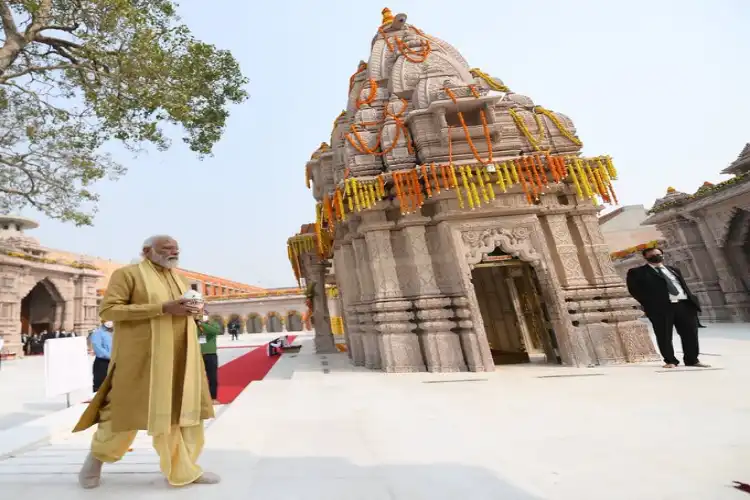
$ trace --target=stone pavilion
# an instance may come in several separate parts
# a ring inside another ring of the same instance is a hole
[[[33,220],[12,216],[0,216],[0,336],[6,341],[2,354],[15,356],[22,355],[21,333],[39,332],[63,329],[68,331],[87,332],[99,324],[97,301],[97,284],[101,275],[92,264],[82,261],[65,261],[47,257],[48,251],[34,238],[23,232],[39,225]]]
[[[666,258],[679,267],[689,285],[701,302],[702,308],[702,317],[709,321],[740,322],[750,322],[750,142],[744,147],[735,161],[720,173],[732,176],[728,180],[715,184],[705,182],[696,192],[689,194],[669,188],[665,196],[655,202],[650,211],[650,216],[643,224],[654,224],[664,236]]]
[[[641,313],[614,267],[596,217],[601,203],[616,203],[612,183],[617,174],[609,156],[585,157],[580,154],[582,144],[569,117],[535,104],[532,99],[509,89],[502,81],[472,67],[455,47],[407,22],[407,16],[384,9],[382,21],[371,40],[368,61],[361,61],[350,79],[346,108],[335,119],[329,143],[322,143],[305,167],[307,181],[317,203],[313,238],[290,237],[289,256],[297,276],[311,252],[333,267],[343,309],[343,321],[349,356],[355,365],[392,372],[494,371],[495,364],[541,362],[586,366],[657,359]]]

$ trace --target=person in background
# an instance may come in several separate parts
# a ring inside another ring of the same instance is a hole
[[[234,320],[230,322],[228,326],[228,330],[230,334],[233,341],[238,339],[239,332],[240,328],[238,323]]]
[[[208,381],[210,394],[214,404],[219,404],[217,399],[218,391],[218,366],[217,343],[217,336],[221,334],[221,325],[214,321],[210,320],[208,313],[204,311],[202,318],[196,321],[198,326],[199,334],[199,341]]]
[[[106,378],[111,357],[112,345],[112,339],[113,321],[106,321],[91,334],[90,341],[95,357],[92,370],[93,372],[93,392],[97,392]]]
[[[675,355],[672,339],[674,328],[681,338],[685,366],[704,367],[710,366],[699,361],[698,316],[700,308],[697,298],[689,289],[679,269],[663,264],[664,258],[660,248],[649,248],[642,251],[646,264],[628,270],[626,280],[629,292],[641,305],[653,328],[659,350],[664,360],[664,368],[675,368],[679,363]]]

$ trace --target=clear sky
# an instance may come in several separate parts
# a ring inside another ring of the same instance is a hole
[[[321,141],[328,141],[334,119],[345,106],[348,81],[361,59],[366,59],[384,7],[407,14],[410,23],[453,44],[473,66],[502,79],[514,91],[531,97],[535,103],[571,116],[585,145],[584,154],[612,154],[621,176],[615,187],[622,203],[651,205],[670,186],[693,193],[704,180],[721,181],[720,170],[734,160],[750,137],[750,3],[746,0],[633,0],[625,2],[594,0],[455,1],[423,0],[381,2],[342,0],[319,2],[296,0],[257,2],[234,0],[181,0],[180,14],[198,37],[232,51],[250,80],[248,102],[233,109],[224,138],[215,146],[215,156],[200,162],[177,140],[170,151],[133,157],[115,149],[118,159],[129,167],[129,174],[116,183],[104,182],[97,186],[102,199],[94,228],[80,228],[49,221],[29,211],[42,225],[32,233],[47,246],[128,262],[138,255],[141,241],[154,233],[168,233],[179,239],[182,249],[182,267],[266,287],[292,285],[294,281],[286,253],[286,239],[314,218],[314,201],[304,185],[304,165]]]

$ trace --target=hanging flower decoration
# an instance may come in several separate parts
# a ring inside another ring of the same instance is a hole
[[[654,248],[660,246],[664,242],[657,240],[653,240],[646,243],[641,244],[611,253],[610,256],[612,260],[621,260],[641,252],[646,249],[650,248]]]
[[[679,199],[666,202],[653,207],[647,212],[650,214],[658,213],[677,206],[681,206],[690,202],[724,190],[736,185],[746,182],[750,180],[750,171],[736,176],[725,181],[715,184],[706,181],[694,194],[683,197]],[[670,194],[677,191],[671,187],[666,191]]]

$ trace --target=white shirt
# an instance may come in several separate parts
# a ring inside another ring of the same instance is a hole
[[[669,296],[672,303],[676,303],[682,300],[688,300],[687,295],[682,286],[678,278],[674,274],[671,270],[662,264],[654,265],[648,264],[658,272],[662,272],[666,278],[670,280],[678,291],[678,295],[674,295],[670,294]]]

